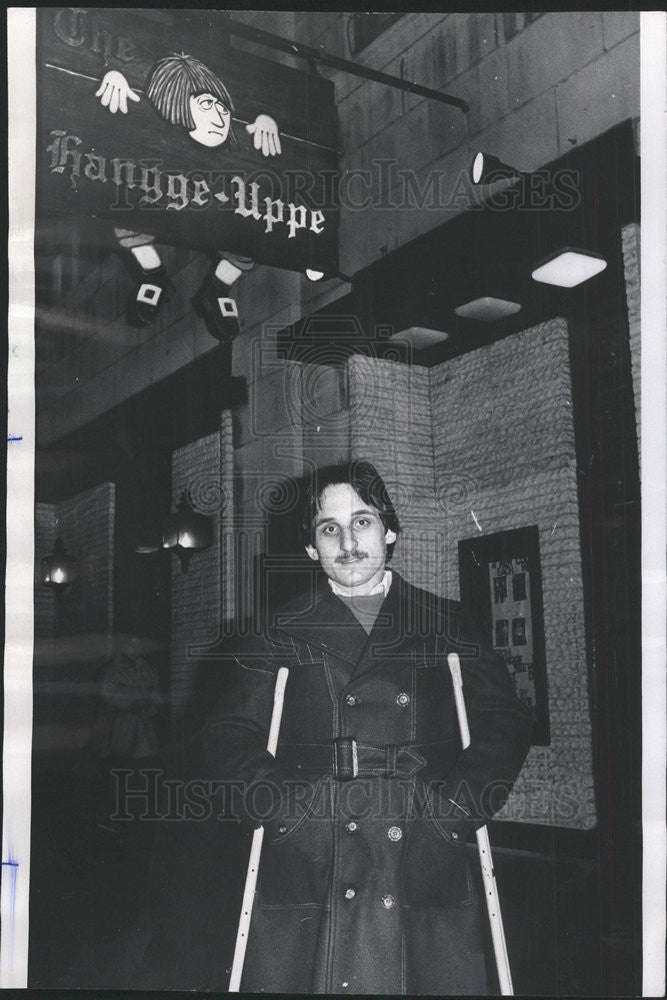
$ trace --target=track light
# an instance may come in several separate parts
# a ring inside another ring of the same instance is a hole
[[[350,283],[353,281],[352,277],[342,273],[335,269],[324,271],[314,268],[306,268],[304,272],[309,281],[315,283],[323,280],[328,281],[336,279]]]
[[[527,172],[519,170],[505,163],[495,156],[479,150],[473,158],[470,169],[470,179],[474,185],[489,185],[501,179],[517,178],[525,176]]]

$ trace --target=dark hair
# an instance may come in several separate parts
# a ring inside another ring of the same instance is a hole
[[[354,460],[350,462],[331,465],[314,470],[305,492],[300,525],[301,537],[304,545],[313,544],[313,528],[323,492],[330,486],[341,484],[349,484],[357,493],[364,504],[377,510],[385,530],[391,530],[398,535],[401,529],[397,515],[383,479],[371,463],[364,460]],[[391,556],[395,544],[390,542],[387,546],[387,559]]]
[[[159,60],[153,67],[147,89],[147,96],[159,113],[172,124],[178,124],[191,131],[196,127],[190,111],[190,99],[204,93],[210,93],[226,105],[232,113],[235,109],[230,94],[220,79],[200,61],[184,53],[180,55],[172,54]],[[230,124],[229,137],[231,141],[236,141]]]

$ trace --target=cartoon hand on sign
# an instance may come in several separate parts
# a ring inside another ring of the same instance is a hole
[[[280,155],[281,151],[281,147],[277,124],[271,117],[265,114],[258,115],[254,124],[249,124],[245,127],[247,132],[254,135],[254,148],[257,150],[261,149],[264,156],[270,156]]]
[[[193,141],[210,148],[221,146],[228,140],[233,146],[237,142],[232,126],[233,101],[225,85],[209,68],[193,57],[183,54],[165,57],[153,65],[145,95],[158,113],[170,124],[182,126]],[[116,228],[115,235],[121,246],[127,251],[134,269],[139,271],[139,284],[131,300],[131,319],[143,325],[152,320],[165,299],[167,277],[152,235]],[[238,314],[235,300],[229,297],[230,287],[244,271],[252,267],[252,260],[220,250],[220,259],[193,302],[205,320],[211,333],[221,341],[233,338],[239,331]],[[123,74],[114,70],[106,73],[95,95],[112,114],[128,114],[128,100],[138,102],[141,98],[130,86]],[[254,149],[266,157],[280,155],[282,151],[277,123],[269,115],[259,114],[254,123],[246,125],[246,130],[253,138]]]
[[[123,114],[127,114],[128,107],[127,102],[128,97],[137,103],[140,99],[138,94],[132,90],[123,74],[117,71],[108,71],[95,95],[101,97],[101,103],[103,107],[108,107],[110,112],[114,115],[119,109]]]

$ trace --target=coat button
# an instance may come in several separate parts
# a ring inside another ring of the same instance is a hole
[[[344,894],[346,899],[351,900],[355,898],[356,894],[356,892],[354,888],[349,888],[345,890],[345,894]]]
[[[345,828],[348,833],[353,833],[357,831],[358,827],[357,823],[354,821],[350,821],[346,823]]]
[[[451,832],[452,839],[457,840],[459,839],[459,835],[458,832],[454,831]]]
[[[352,694],[348,694],[345,699],[347,706],[355,706],[358,702],[358,698]]]
[[[406,692],[402,692],[397,695],[396,700],[397,704],[401,707],[406,707],[410,702],[410,697]]]
[[[388,829],[387,834],[390,840],[395,842],[400,841],[403,835],[403,832],[401,828],[397,826],[393,826]]]
[[[286,825],[281,825],[279,828],[279,832],[280,834],[284,834],[286,833],[288,828],[287,827]]]
[[[382,897],[382,904],[385,909],[389,909],[393,908],[395,904],[395,900],[393,896],[389,894],[387,894]]]

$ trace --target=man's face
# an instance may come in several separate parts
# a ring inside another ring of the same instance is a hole
[[[379,513],[374,507],[364,504],[357,492],[347,483],[330,485],[323,491],[315,521],[313,536],[315,544],[306,546],[306,550],[311,559],[320,561],[324,571],[329,578],[346,588],[359,588],[359,592],[369,591],[382,580],[386,558],[386,546],[396,540],[396,533],[384,528]]]
[[[189,132],[190,137],[201,144],[208,147],[217,147],[226,141],[229,131],[231,120],[231,111],[220,99],[209,93],[204,93],[190,98],[190,111],[196,127]]]

